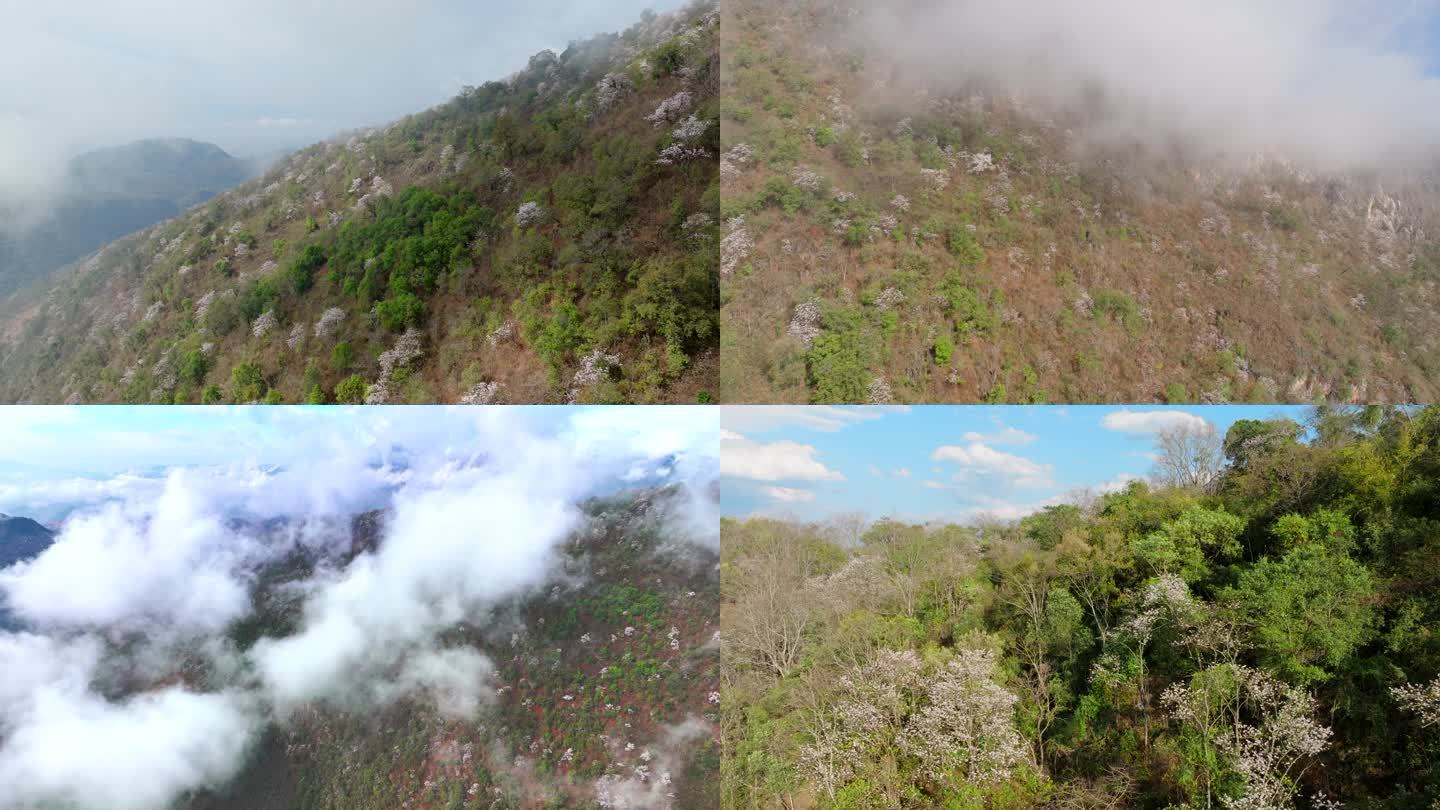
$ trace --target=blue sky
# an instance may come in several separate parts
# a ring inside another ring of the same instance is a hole
[[[1102,491],[1148,475],[1153,466],[1152,448],[1156,432],[1166,426],[1211,424],[1221,435],[1237,419],[1281,416],[1302,419],[1306,408],[1277,406],[1125,407],[1079,406],[1032,407],[931,406],[908,408],[832,407],[726,407],[722,416],[722,510],[725,515],[776,514],[816,520],[838,512],[863,511],[872,518],[890,515],[909,520],[968,520],[986,513],[1011,519],[1060,500],[1079,488]]]
[[[0,423],[0,512],[53,520],[77,507],[119,498],[156,487],[167,469],[179,467],[210,468],[323,465],[326,459],[394,459],[396,449],[437,459],[469,459],[487,450],[486,436],[494,435],[497,421],[505,431],[562,437],[586,455],[613,463],[662,458],[677,452],[712,458],[717,455],[718,409],[697,406],[564,408],[539,406],[495,408],[435,407],[194,407],[188,408],[16,406],[6,408]],[[614,469],[616,477],[632,472],[628,469]]]

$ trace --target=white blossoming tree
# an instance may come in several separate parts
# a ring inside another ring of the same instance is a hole
[[[1391,688],[1391,694],[1402,709],[1417,716],[1423,727],[1440,729],[1440,676],[1426,684],[1408,684]]]
[[[964,650],[931,679],[926,689],[927,704],[909,723],[898,739],[900,749],[918,760],[921,772],[936,783],[947,784],[959,781],[979,786],[989,785],[1007,778],[1029,761],[1028,747],[1014,725],[1013,714],[1017,697],[998,683],[997,659],[991,650]]]

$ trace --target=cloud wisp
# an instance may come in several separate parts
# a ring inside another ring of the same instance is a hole
[[[1084,3],[1038,0],[997,3],[981,0],[887,0],[867,6],[852,33],[899,65],[908,85],[949,92],[975,89],[1022,98],[1029,108],[1076,123],[1082,137],[1101,144],[1143,143],[1163,155],[1180,148],[1200,157],[1242,159],[1261,153],[1330,172],[1433,164],[1435,143],[1440,139],[1440,81],[1432,73],[1432,45],[1414,33],[1434,27],[1435,3],[1385,0],[1359,5],[1341,0],[1218,0],[1206,3],[1100,0]]]

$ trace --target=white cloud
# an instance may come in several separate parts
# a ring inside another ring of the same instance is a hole
[[[1001,444],[1028,445],[1037,440],[1038,436],[1019,429],[1004,425],[997,422],[997,429],[988,433],[973,431],[965,433],[962,438],[967,442],[991,444]]]
[[[117,502],[67,520],[56,543],[34,560],[0,574],[0,597],[33,632],[0,634],[0,783],[19,807],[56,806],[140,810],[167,807],[188,791],[222,786],[236,774],[259,731],[301,701],[327,701],[360,711],[407,696],[424,698],[448,716],[469,717],[491,694],[493,663],[473,647],[450,645],[446,632],[462,621],[476,621],[496,602],[548,582],[555,569],[554,549],[577,523],[581,500],[632,470],[636,454],[672,450],[664,481],[687,486],[691,500],[660,520],[689,521],[719,525],[707,483],[715,481],[714,409],[694,409],[707,430],[685,432],[670,412],[654,414],[659,436],[641,437],[633,430],[642,409],[612,418],[551,419],[551,411],[500,409],[326,411],[326,418],[288,423],[292,443],[317,457],[275,470],[251,463],[178,472],[157,480],[160,489],[125,489]],[[303,605],[299,631],[240,652],[218,630],[250,612],[254,580],[263,565],[290,552],[298,543],[316,550],[322,561],[310,578],[293,586]],[[174,685],[176,643],[204,635],[186,650],[210,661],[208,692]],[[351,559],[351,520],[377,496],[387,511],[374,548]],[[380,445],[404,466],[376,466],[374,447],[338,452],[358,435],[399,443]],[[95,683],[152,684],[137,694],[115,699]],[[102,443],[103,430],[70,439]]]
[[[257,719],[247,698],[233,691],[202,694],[170,686],[122,701],[110,702],[89,689],[99,670],[100,645],[93,637],[62,641],[27,633],[0,633],[0,736],[0,784],[5,786],[7,801],[21,807],[62,805],[85,808],[102,806],[119,810],[149,810],[169,806],[178,794],[204,787],[219,787],[235,775],[258,729]]]
[[[248,545],[226,528],[203,497],[187,484],[184,473],[175,474],[155,501],[114,505],[68,522],[52,546],[35,560],[0,571],[0,588],[14,613],[39,625],[84,628],[112,625],[123,621],[160,622],[189,631],[213,631],[249,610],[248,592],[236,574],[247,561]]]
[[[764,487],[764,493],[776,500],[788,503],[811,502],[815,500],[815,493],[807,490],[784,487]]]
[[[982,503],[961,512],[965,518],[972,521],[983,519],[996,520],[1004,522],[1016,521],[1042,511],[1051,506],[1066,502],[1065,496],[1053,496],[1042,500],[1033,502],[1014,502],[1001,499],[981,499]]]
[[[174,686],[114,704],[92,693],[65,692],[47,687],[37,690],[28,712],[8,735],[0,762],[0,784],[6,785],[7,797],[22,807],[60,806],[87,807],[103,806],[117,810],[150,810],[169,806],[180,793],[204,787],[218,788],[236,775],[256,734],[256,724],[241,698],[232,693],[197,694]]]
[[[760,481],[813,480],[844,480],[845,476],[816,459],[817,449],[813,446],[787,440],[765,443],[757,442],[732,431],[724,430],[722,434],[721,475]]]
[[[899,478],[909,478],[912,476],[912,472],[907,468],[898,468],[892,471],[892,475]]]
[[[996,450],[979,442],[963,446],[941,446],[931,453],[932,460],[953,462],[962,468],[956,477],[965,477],[973,475],[999,479],[1012,486],[1029,487],[1043,487],[1053,485],[1053,466],[1038,463],[1020,456]]]
[[[1210,423],[1201,417],[1187,412],[1174,410],[1134,411],[1124,410],[1107,413],[1103,418],[1101,424],[1105,429],[1132,435],[1151,436],[1167,430],[1177,429],[1188,430],[1203,430],[1211,427]]]
[[[1102,494],[1124,491],[1131,483],[1144,480],[1142,476],[1131,473],[1121,473],[1111,479],[1100,484],[1095,487],[1096,491]]]
[[[748,433],[764,432],[784,428],[800,428],[823,432],[835,432],[854,425],[882,418],[887,415],[907,412],[909,408],[901,406],[784,406],[753,405],[726,407],[722,409],[721,421],[724,426],[732,430]]]
[[[1004,83],[984,90],[1014,94],[1039,115],[1089,114],[1076,127],[1080,143],[1144,145],[1174,153],[1244,160],[1261,153],[1329,172],[1429,164],[1440,135],[1440,85],[1431,69],[1436,3],[1406,0],[1212,0],[1204,3],[1137,0],[1013,0],[1005,3],[947,0],[929,3],[873,2],[855,22],[865,36],[900,62],[899,79],[925,80],[933,92],[953,91],[990,76]],[[955,48],[956,31],[966,31],[966,47]]]

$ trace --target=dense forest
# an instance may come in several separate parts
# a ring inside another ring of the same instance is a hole
[[[1303,424],[1286,419],[1238,421],[1221,437],[1157,447],[1165,474],[1119,491],[1044,510],[1011,524],[931,525],[839,518],[821,526],[754,518],[722,524],[723,806],[732,808],[1191,807],[1261,808],[1308,807],[1422,808],[1440,806],[1440,472],[1440,410],[1370,408],[1314,410]]]
[[[466,88],[450,102],[373,130],[343,134],[300,151],[255,180],[167,222],[105,247],[44,287],[0,302],[0,401],[170,403],[415,403],[710,402],[717,383],[719,14],[713,0],[700,0],[669,14],[648,13],[627,29],[537,54],[513,76]]]

